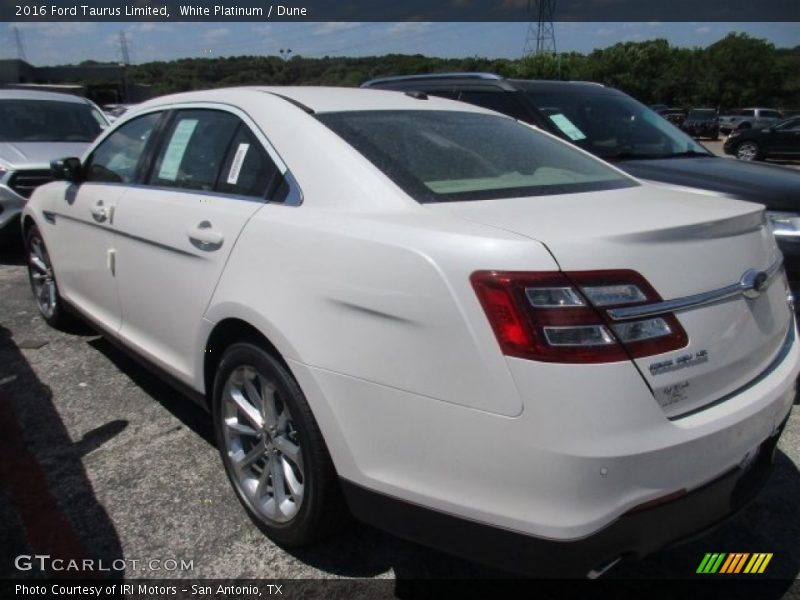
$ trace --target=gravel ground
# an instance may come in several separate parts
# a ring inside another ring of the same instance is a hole
[[[66,333],[50,329],[39,317],[29,289],[20,250],[0,253],[0,520],[0,578],[31,576],[13,569],[15,555],[42,554],[128,560],[125,577],[260,578],[381,578],[401,581],[422,578],[503,578],[504,574],[424,548],[358,524],[352,524],[341,536],[310,549],[288,552],[274,545],[249,521],[233,495],[212,442],[210,422],[205,412],[158,380],[89,330],[79,329]],[[766,577],[794,580],[800,570],[800,512],[797,507],[800,496],[800,420],[796,407],[777,453],[776,468],[767,488],[749,508],[706,538],[661,553],[642,562],[623,564],[609,574],[615,578],[673,579],[691,577],[705,552],[774,552]],[[144,562],[154,559],[192,560],[192,570],[150,570]],[[790,596],[786,583],[771,593],[771,597]]]

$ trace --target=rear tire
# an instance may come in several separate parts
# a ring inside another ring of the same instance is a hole
[[[339,486],[337,476],[320,431],[300,387],[284,365],[258,345],[250,342],[240,342],[232,345],[225,351],[216,372],[212,402],[215,436],[224,467],[235,493],[251,519],[267,536],[280,545],[291,547],[306,545],[319,540],[347,523],[347,511]]]
[[[25,234],[25,247],[27,254],[27,264],[30,284],[40,315],[51,326],[58,329],[65,329],[74,324],[75,320],[70,314],[65,311],[64,304],[59,292],[55,274],[49,255],[41,234],[37,226],[32,225]]]

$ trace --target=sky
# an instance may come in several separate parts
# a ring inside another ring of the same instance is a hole
[[[27,61],[38,66],[77,63],[83,60],[121,61],[120,32],[124,32],[132,63],[188,57],[215,57],[251,54],[285,55],[310,57],[379,55],[389,53],[420,54],[443,57],[519,58],[524,50],[528,23],[473,22],[469,23],[439,22],[362,23],[354,22],[310,23],[175,23],[142,22],[134,23],[76,22],[44,23],[18,23]],[[639,41],[661,37],[676,46],[705,47],[735,31],[766,39],[779,47],[793,47],[800,44],[800,23],[597,23],[558,22],[554,24],[557,50],[587,52],[623,41]],[[11,23],[0,23],[0,58],[17,58],[17,52]]]

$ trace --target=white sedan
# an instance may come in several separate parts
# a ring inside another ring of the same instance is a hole
[[[127,113],[80,158],[55,162],[57,181],[37,189],[22,215],[33,290],[43,318],[57,327],[76,312],[211,410],[223,465],[247,513],[275,542],[288,546],[310,543],[339,526],[348,509],[359,519],[438,548],[521,572],[598,575],[622,557],[643,556],[719,522],[751,499],[766,480],[775,446],[792,406],[800,363],[793,312],[778,250],[759,205],[650,187],[552,136],[487,110],[418,93],[308,87],[223,89],[158,98]]]

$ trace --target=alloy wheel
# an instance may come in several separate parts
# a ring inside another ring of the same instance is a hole
[[[287,523],[297,515],[302,505],[305,489],[305,471],[302,451],[292,415],[275,386],[253,366],[239,366],[229,374],[222,392],[222,424],[225,453],[238,488],[252,509],[268,521],[275,523]]]
[[[737,158],[741,160],[747,161],[751,161],[756,159],[758,155],[758,147],[755,143],[751,142],[742,142],[738,147],[736,153]]]
[[[46,319],[53,319],[58,307],[58,293],[51,263],[42,239],[39,235],[35,234],[29,238],[28,247],[28,260],[30,279],[36,301],[40,311]]]

